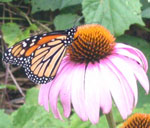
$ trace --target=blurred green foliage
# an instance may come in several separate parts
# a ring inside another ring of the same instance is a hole
[[[88,0],[83,0],[83,1],[82,5],[83,9],[82,11],[85,18],[86,23],[97,23],[101,24],[111,31],[111,33],[117,36],[119,36],[123,34],[125,30],[129,29],[129,26],[136,23],[140,25],[144,25],[141,15],[141,5],[139,1],[124,0],[101,0],[103,1],[97,0],[92,0],[94,1]]]
[[[4,110],[0,110],[0,127],[3,128],[12,128],[12,120],[11,116],[8,115],[4,113]]]
[[[36,25],[33,24],[26,28],[26,30],[22,31],[16,23],[6,23],[2,25],[1,29],[3,33],[3,38],[8,45],[11,46],[15,44],[15,43],[20,41],[30,36],[30,32],[31,30],[35,30],[37,29]]]
[[[56,16],[54,20],[54,25],[56,26],[56,30],[63,30],[67,28],[72,28],[70,27],[74,26],[76,19],[80,17],[79,16],[75,14],[67,13],[69,14],[64,14]]]
[[[46,32],[54,30],[66,29],[77,25],[91,23],[96,23],[101,24],[111,31],[115,36],[117,38],[117,42],[124,42],[138,48],[143,51],[147,58],[150,65],[150,43],[143,39],[132,36],[126,35],[125,31],[129,29],[131,25],[136,25],[136,27],[146,31],[146,32],[150,32],[150,28],[145,25],[146,20],[150,21],[150,3],[146,0],[82,0],[22,0],[21,2],[18,0],[0,0],[0,2],[4,5],[5,9],[0,9],[1,12],[10,9],[12,10],[5,13],[0,13],[0,19],[1,23],[0,28],[2,32],[2,37],[5,42],[9,47],[18,42],[32,35],[35,35],[39,33]],[[64,128],[108,128],[107,122],[105,116],[101,115],[99,123],[97,125],[93,125],[89,122],[82,122],[77,115],[73,113],[69,119],[64,119],[64,121],[61,121],[54,118],[51,112],[49,113],[45,111],[42,107],[38,105],[38,89],[33,88],[27,91],[26,99],[26,103],[21,107],[10,115],[5,114],[4,110],[0,110],[0,128]],[[137,106],[133,112],[137,112],[150,113],[150,95],[146,95],[144,90],[139,84],[139,98]],[[113,111],[117,124],[121,124],[122,120],[118,111],[114,105]],[[8,88],[11,89],[11,85],[0,85],[0,89]],[[148,75],[150,78],[150,70],[148,70]],[[61,113],[63,108],[59,107],[61,111]],[[12,12],[11,17],[9,12]]]
[[[62,9],[66,7],[68,7],[74,5],[80,4],[82,1],[83,0],[70,0],[72,1],[68,0],[31,0],[32,9],[32,13],[35,13],[36,12],[50,10],[55,11],[57,9],[61,10]]]
[[[71,118],[67,120],[67,119],[64,118],[64,121],[59,120],[54,118],[53,114],[51,112],[49,113],[46,111],[45,111],[43,107],[39,106],[37,101],[38,93],[38,89],[34,88],[33,88],[29,90],[28,91],[26,97],[26,103],[21,107],[10,115],[5,114],[3,110],[0,110],[0,127],[5,128],[44,128],[101,128],[99,127],[105,128],[105,127],[107,128],[108,126],[106,122],[105,116],[102,116],[100,120],[101,123],[97,124],[98,125],[93,125],[89,122],[82,122],[79,118],[74,112],[71,117]],[[61,112],[62,112],[62,109],[59,103],[58,106]],[[2,124],[1,122],[2,120],[3,122]],[[9,123],[6,123],[7,122]]]

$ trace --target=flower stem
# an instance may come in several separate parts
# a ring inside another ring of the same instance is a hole
[[[106,117],[109,127],[110,128],[116,128],[116,125],[114,120],[112,111],[110,111],[107,115],[106,113]]]

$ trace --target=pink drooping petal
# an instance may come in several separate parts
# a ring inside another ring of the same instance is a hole
[[[41,106],[44,106],[45,110],[49,111],[49,98],[48,100],[49,91],[51,87],[51,86],[52,85],[50,81],[48,84],[45,84],[41,85],[41,87],[39,93],[38,101]]]
[[[131,53],[136,55],[137,56],[142,60],[143,64],[143,66],[146,72],[148,69],[148,63],[146,58],[142,52],[136,48],[128,45],[126,45],[122,43],[117,43],[115,46],[115,48],[119,49],[123,49],[127,50]]]
[[[45,93],[45,88],[44,84],[42,85],[41,85],[38,98],[38,103],[43,106],[43,97]]]
[[[72,83],[71,84],[72,80],[71,82],[72,76],[73,75],[69,75],[67,80],[65,82],[64,80],[64,85],[61,89],[60,94],[60,98],[63,108],[63,112],[65,117],[68,118],[70,116],[71,110],[71,86],[70,86]]]
[[[127,87],[128,85],[125,80],[121,73],[120,73],[116,67],[117,66],[112,65],[111,61],[107,59],[104,61],[103,62],[105,63],[104,67],[105,65],[105,70],[104,75],[109,77],[110,78],[106,81],[109,86],[109,88],[111,92],[113,98],[119,110],[121,115],[124,118],[122,119],[126,119],[129,114],[131,114],[133,106],[133,96],[131,90]],[[130,96],[132,97],[129,97]]]
[[[100,89],[99,74],[98,75],[99,70],[97,64],[93,65],[94,64],[88,64],[87,69],[86,67],[85,80],[85,106],[86,112],[90,121],[94,124],[95,124],[99,121],[100,105]]]
[[[132,53],[125,49],[115,49],[114,52],[115,53],[119,55],[125,56],[130,58],[131,59],[132,59],[136,61],[137,61],[142,67],[143,63],[140,58],[136,55]]]
[[[104,69],[100,69],[99,64],[100,63],[97,63],[93,64],[89,63],[86,70],[85,79],[85,102],[87,114],[88,116],[90,121],[94,124],[96,124],[99,120],[100,108],[102,108],[103,113],[109,113],[112,107],[112,101],[111,96],[109,90],[106,85],[103,79],[103,75],[100,71]]]
[[[61,75],[63,75],[67,78],[65,80],[64,78],[64,83],[60,90],[60,95],[59,93],[60,97],[60,98],[63,108],[64,115],[65,117],[69,117],[69,116],[71,112],[71,89],[72,81],[72,77],[76,77],[74,76],[74,72],[73,74],[72,72],[74,68],[74,64],[72,63],[71,65],[67,65],[67,71],[63,74]]]
[[[130,63],[126,63],[126,62],[123,58],[125,57],[117,55],[115,56],[113,56],[109,57],[109,58],[112,63],[113,66],[113,63],[120,72],[122,72],[119,74],[122,74],[125,79],[125,80],[128,84],[128,87],[127,88],[131,89],[131,91],[133,94],[135,100],[134,107],[137,103],[138,95],[137,85],[136,78],[134,75],[134,72],[130,65]],[[130,60],[129,57],[128,59]]]
[[[130,58],[123,57],[121,55],[121,58],[123,58],[126,62],[127,63],[130,65],[133,71],[135,76],[145,90],[148,95],[149,89],[149,81],[145,71],[144,71],[142,67],[141,69],[141,66],[134,61],[129,59]]]
[[[99,64],[100,69],[98,70],[100,70],[99,74],[100,88],[100,108],[101,108],[103,113],[106,114],[108,114],[112,108],[112,100],[111,93],[109,87],[110,85],[107,83],[108,79],[107,80],[108,76],[106,78],[105,75],[104,71],[105,73],[105,68],[102,61],[101,62],[100,66]]]
[[[88,119],[88,118],[85,108],[85,96],[84,87],[85,89],[84,84],[85,68],[85,64],[77,64],[73,67],[72,72],[74,77],[72,78],[71,93],[71,97],[73,106],[75,111],[78,115],[83,121],[87,121]]]
[[[62,71],[59,71],[56,77],[53,81],[49,94],[49,101],[51,109],[54,114],[56,118],[62,119],[62,118],[58,109],[57,104],[59,94],[61,90],[62,87],[63,89],[64,84],[66,84],[65,80],[66,81],[68,80],[67,78],[69,77],[66,77],[70,72],[72,70],[72,66],[73,67],[71,62],[69,63],[70,62],[66,63],[65,67],[60,70]]]

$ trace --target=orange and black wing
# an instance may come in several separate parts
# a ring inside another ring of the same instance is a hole
[[[46,83],[50,81],[54,78],[56,74],[61,61],[65,54],[67,46],[71,44],[73,40],[73,36],[75,31],[75,28],[71,28],[71,29],[64,31],[60,31],[34,36],[20,42],[8,49],[7,50],[4,54],[3,59],[5,62],[14,64],[21,65],[25,70],[25,72],[29,79],[36,83],[42,84]]]

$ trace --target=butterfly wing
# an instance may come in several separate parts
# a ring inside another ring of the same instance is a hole
[[[41,84],[46,83],[52,80],[55,76],[62,59],[64,57],[66,50],[67,46],[72,42],[74,33],[71,28],[70,30],[64,31],[60,31],[34,36],[25,40],[24,40],[8,49],[4,54],[3,59],[5,62],[14,64],[21,65],[25,70],[25,72],[29,79],[31,79],[33,82]]]

